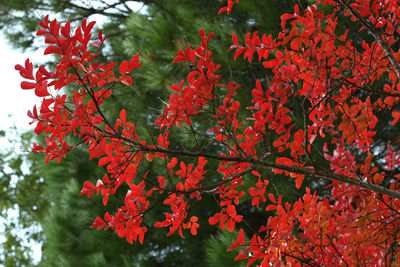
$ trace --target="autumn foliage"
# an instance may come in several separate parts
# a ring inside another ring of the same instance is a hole
[[[78,137],[87,148],[91,159],[98,159],[98,165],[105,167],[106,173],[96,181],[84,182],[81,195],[101,195],[106,206],[110,196],[118,192],[127,195],[119,210],[95,219],[92,228],[111,229],[129,242],[143,242],[146,231],[146,213],[157,205],[163,205],[165,215],[153,226],[169,228],[168,235],[189,233],[196,236],[199,226],[198,219],[190,208],[204,196],[213,195],[221,209],[208,219],[210,224],[228,231],[237,230],[238,236],[228,250],[240,247],[241,251],[236,258],[263,266],[321,266],[386,266],[400,264],[400,139],[398,132],[400,85],[400,8],[397,0],[317,0],[315,4],[304,9],[296,4],[293,13],[281,15],[282,30],[277,37],[255,31],[240,37],[232,33],[231,56],[247,64],[262,64],[266,73],[254,80],[254,84],[239,85],[222,76],[219,65],[212,58],[212,32],[199,31],[201,43],[178,51],[173,63],[190,65],[194,68],[186,77],[172,87],[168,103],[153,125],[162,132],[157,136],[139,136],[135,131],[136,125],[127,119],[130,111],[122,110],[115,120],[106,117],[101,105],[111,96],[114,83],[132,84],[131,73],[141,66],[138,54],[119,64],[96,61],[106,38],[101,31],[94,37],[91,32],[95,23],[84,20],[77,29],[70,29],[70,23],[63,25],[47,16],[41,21],[37,36],[44,36],[47,47],[44,54],[57,54],[58,63],[53,71],[42,66],[34,73],[30,60],[15,67],[24,79],[21,89],[33,89],[43,102],[28,113],[36,126],[35,133],[45,135],[45,146],[34,144],[33,151],[45,153],[46,159],[59,161],[74,147],[69,136]],[[306,188],[306,193],[294,203],[285,203],[280,195],[268,194],[269,176],[282,173],[300,189],[305,177],[332,181],[326,189],[328,193],[322,196]],[[210,144],[219,144],[220,150],[213,153],[175,149],[169,134],[183,127],[194,130],[205,121],[213,123],[206,136]],[[269,214],[264,225],[254,231],[247,227],[246,218],[236,210],[246,195],[253,205]],[[165,163],[165,169],[156,174],[147,172],[145,162],[161,161]],[[218,181],[207,176],[207,165],[211,162],[218,162]],[[251,94],[251,104],[245,107],[236,94],[240,89]],[[233,8],[240,9],[240,2],[230,0],[220,13],[230,13]],[[352,21],[354,32],[339,25],[344,20]],[[69,97],[61,89],[68,86],[76,89]],[[117,191],[125,183],[130,187],[126,193]]]

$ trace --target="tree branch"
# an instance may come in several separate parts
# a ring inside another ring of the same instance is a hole
[[[138,146],[141,151],[176,155],[194,157],[204,157],[209,159],[213,159],[221,161],[234,162],[247,162],[253,165],[255,169],[259,168],[272,169],[276,169],[309,176],[311,177],[322,178],[327,180],[336,181],[356,186],[370,190],[374,192],[384,194],[394,198],[400,199],[400,192],[394,191],[378,185],[373,184],[343,175],[339,175],[331,172],[303,167],[288,166],[267,161],[267,159],[263,159],[259,160],[248,157],[231,157],[215,155],[202,152],[191,152],[179,150],[175,150],[160,148],[150,148],[136,142],[134,142],[137,147]],[[132,144],[133,141],[120,136],[116,137],[130,141]]]
[[[112,12],[106,12],[106,10],[107,8],[101,9],[89,8],[82,6],[80,6],[71,2],[68,3],[68,4],[73,7],[77,9],[79,9],[85,12],[87,12],[88,16],[91,15],[95,14],[99,14],[110,17],[117,17],[123,19],[127,18],[129,16],[125,14],[120,14]]]
[[[373,184],[349,177],[342,175],[335,174],[330,172],[302,167],[288,166],[274,163],[265,161],[258,164],[264,168],[271,169],[276,169],[314,177],[322,178],[327,180],[336,181],[352,185],[371,190],[371,191],[387,195],[391,197],[400,199],[400,192],[395,191]]]

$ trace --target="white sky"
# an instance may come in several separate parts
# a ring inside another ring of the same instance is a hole
[[[20,89],[20,82],[23,80],[19,74],[20,73],[13,68],[17,64],[24,65],[25,60],[29,57],[33,61],[38,62],[42,57],[40,53],[29,53],[23,54],[20,52],[13,50],[7,45],[6,41],[2,35],[0,35],[0,80],[2,83],[0,90],[1,94],[0,99],[0,129],[7,131],[8,128],[14,125],[19,129],[32,129],[29,124],[30,119],[26,115],[28,110],[32,109],[34,104],[37,103],[37,99],[34,94],[33,90],[24,90]]]
[[[34,94],[33,90],[24,90],[20,89],[20,83],[23,79],[20,77],[19,72],[14,69],[15,64],[24,64],[26,58],[30,58],[32,61],[39,62],[43,60],[43,58],[39,52],[34,53],[34,52],[22,54],[22,53],[11,49],[7,43],[3,35],[0,35],[0,81],[2,81],[0,89],[0,130],[6,131],[6,138],[0,138],[0,149],[12,149],[12,144],[8,142],[8,138],[13,138],[8,131],[11,127],[15,126],[20,133],[33,128],[33,125],[29,125],[30,120],[26,115],[28,110],[32,109],[33,105],[38,102],[38,98]],[[41,244],[30,244],[32,247],[35,262],[40,261],[41,251]],[[9,215],[11,219],[17,217],[17,212],[14,210],[10,210]],[[0,235],[0,241],[3,241],[1,237]],[[0,222],[0,230],[1,228],[1,220]]]

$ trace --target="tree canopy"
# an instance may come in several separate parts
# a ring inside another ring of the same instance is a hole
[[[94,23],[83,20],[77,29],[71,29],[70,23],[62,24],[45,16],[36,35],[45,36],[45,54],[54,54],[59,58],[56,67],[51,69],[41,66],[34,73],[31,61],[15,67],[25,80],[21,84],[22,89],[34,89],[36,95],[43,98],[40,107],[36,107],[28,114],[36,125],[34,133],[46,135],[44,144],[34,144],[33,151],[44,153],[47,161],[54,160],[60,162],[70,151],[84,146],[91,159],[99,158],[97,164],[105,169],[105,174],[84,182],[80,195],[101,195],[105,207],[114,196],[121,201],[117,208],[94,220],[92,228],[111,229],[130,243],[143,243],[147,235],[159,228],[167,228],[168,235],[197,235],[204,225],[199,223],[205,215],[209,224],[236,234],[228,250],[238,249],[236,260],[246,259],[249,265],[256,263],[262,266],[278,265],[361,265],[377,266],[398,264],[400,255],[398,243],[400,194],[398,185],[400,156],[398,129],[400,84],[399,7],[397,1],[370,1],[320,0],[307,7],[296,4],[293,11],[281,15],[281,31],[273,35],[256,30],[242,34],[233,32],[229,50],[236,63],[224,68],[216,59],[212,43],[224,41],[202,27],[198,32],[198,44],[180,43],[173,62],[188,68],[186,77],[177,77],[166,85],[169,95],[165,105],[142,119],[137,119],[129,109],[122,109],[117,114],[107,113],[103,107],[117,98],[120,83],[131,87],[142,64],[139,53],[116,63],[107,61],[100,53],[107,37],[102,32],[92,35]],[[272,176],[305,191],[292,204],[283,198],[287,192],[270,191]],[[236,8],[237,16],[257,25],[249,14],[240,12],[241,2],[228,0],[228,5],[218,13],[231,13],[233,21]],[[316,195],[314,183],[323,185],[321,178],[330,182],[321,195]],[[235,80],[243,74],[250,74],[242,85]],[[264,217],[253,222],[251,214],[261,212]],[[199,203],[211,203],[206,210],[197,208]],[[154,123],[154,131],[142,132],[150,123]],[[67,96],[61,88],[70,87],[73,93]],[[307,178],[312,184],[305,188],[303,181]],[[155,57],[164,55],[155,47]],[[147,62],[151,61],[151,56],[144,55]],[[231,17],[220,15],[222,21]]]
[[[36,241],[43,244],[41,266],[57,265],[70,266],[81,260],[88,266],[123,265],[131,266],[132,258],[140,266],[160,264],[169,265],[179,265],[192,263],[196,265],[212,262],[219,266],[230,266],[234,257],[233,253],[224,255],[215,252],[225,250],[231,235],[217,233],[216,228],[207,227],[208,208],[214,204],[212,199],[197,204],[196,209],[207,211],[199,220],[203,225],[198,234],[198,238],[188,238],[182,239],[172,236],[167,239],[162,239],[164,233],[152,232],[148,233],[145,244],[139,247],[127,247],[116,239],[111,239],[111,233],[99,234],[86,228],[97,214],[104,212],[104,208],[75,197],[79,192],[78,185],[84,182],[85,177],[100,175],[94,164],[87,161],[88,156],[83,149],[75,149],[74,153],[60,165],[49,163],[46,168],[42,168],[43,161],[41,155],[16,155],[12,161],[24,162],[36,175],[26,174],[15,170],[19,179],[18,191],[30,191],[35,200],[25,201],[32,204],[40,200],[47,204],[38,206],[32,214],[30,205],[15,202],[21,213],[33,215],[20,217],[36,223],[40,227],[21,229],[31,234],[25,235],[25,239],[32,240],[31,236],[37,237]],[[244,33],[256,27],[268,32],[279,32],[279,10],[291,8],[280,1],[268,1],[268,7],[259,1],[249,1],[241,5],[247,14],[257,14],[257,10],[263,8],[268,16],[258,15],[254,21],[248,22],[245,16],[218,18],[215,14],[214,0],[193,5],[193,1],[169,1],[160,5],[146,4],[146,12],[132,13],[129,18],[121,17],[112,18],[102,25],[104,32],[112,36],[108,41],[104,59],[119,62],[135,51],[141,51],[142,71],[134,76],[135,84],[130,87],[115,85],[111,100],[103,106],[103,112],[111,116],[118,114],[121,107],[133,111],[137,127],[136,131],[146,134],[151,130],[152,120],[149,112],[160,107],[168,96],[168,86],[190,70],[187,66],[170,64],[174,57],[177,49],[181,48],[190,41],[199,41],[197,33],[200,26],[211,29],[218,28],[219,38],[227,40],[213,46],[219,52],[214,54],[215,58],[227,67],[220,70],[230,75],[236,72],[243,73],[234,80],[243,84],[251,82],[250,78],[260,67],[248,69],[225,55],[232,31]],[[7,266],[25,265],[33,260],[29,258],[29,250],[15,233],[18,228],[10,224],[7,245],[7,258],[13,262],[0,261]],[[278,179],[272,179],[273,190],[286,191],[288,185]],[[248,212],[248,220],[260,224],[263,219],[260,212]],[[12,195],[15,189],[7,182],[4,187],[4,196]],[[180,140],[181,144],[187,146],[193,145],[189,137]],[[21,139],[25,143],[33,142],[30,133]],[[11,251],[11,247],[22,251],[20,259]],[[65,22],[69,15],[65,12],[56,14]],[[107,239],[108,246],[98,248],[97,243]],[[37,25],[35,16],[29,16],[32,21],[32,31]],[[23,23],[16,16],[14,23],[23,29]],[[240,209],[244,211],[248,211],[249,203],[242,203]],[[159,164],[152,164],[151,168],[157,173],[157,168],[164,168]],[[286,194],[287,199],[294,199],[294,190]],[[37,7],[38,11],[31,10],[30,13],[41,14],[39,1]],[[6,218],[9,204],[2,206]],[[188,17],[196,17],[196,22],[188,23]],[[41,188],[31,187],[31,183],[38,183]],[[240,94],[243,99],[249,101],[247,94]],[[10,175],[3,175],[4,181],[9,181]],[[67,94],[72,94],[74,88],[67,89]],[[216,167],[208,171],[211,176],[215,171]],[[35,45],[41,47],[40,43],[35,41]],[[119,257],[109,257],[118,253]],[[80,218],[72,221],[71,217]],[[4,162],[3,166],[11,164]],[[30,7],[28,2],[26,8]]]

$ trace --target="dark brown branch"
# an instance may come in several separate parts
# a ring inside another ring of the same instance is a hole
[[[334,249],[335,249],[336,252],[345,264],[348,267],[349,265],[345,260],[340,252],[339,252],[332,239],[332,236],[331,238],[328,234],[326,235]]]
[[[117,17],[123,19],[127,18],[129,16],[126,14],[122,14],[111,12],[107,12],[108,7],[106,8],[100,9],[96,9],[92,7],[90,8],[78,5],[71,2],[70,2],[67,4],[77,9],[79,9],[87,13],[88,17],[89,15],[98,14],[103,15],[109,17]]]
[[[378,91],[370,89],[368,89],[362,86],[359,86],[354,83],[350,82],[346,80],[347,81],[343,82],[351,86],[352,86],[357,89],[370,93],[382,96],[399,97],[400,97],[400,94],[395,94],[383,91]]]
[[[256,160],[252,158],[236,157],[229,157],[210,154],[202,152],[191,152],[179,150],[175,150],[160,148],[150,148],[121,136],[115,136],[117,137],[134,144],[136,146],[142,151],[147,152],[159,153],[193,157],[203,157],[216,160],[230,162],[247,162],[252,164],[255,168],[276,169],[309,176],[314,177],[322,178],[327,180],[336,181],[356,186],[370,190],[374,192],[384,194],[394,198],[400,199],[400,192],[394,191],[375,184],[371,184],[367,182],[346,176],[337,174],[327,171],[313,169],[305,167],[288,166],[267,161],[267,159]]]
[[[185,193],[200,192],[208,192],[213,191],[219,187],[220,186],[238,178],[254,170],[256,168],[251,168],[241,172],[234,175],[228,179],[222,181],[218,183],[210,185],[200,188],[189,190],[181,193]]]
[[[287,166],[270,162],[264,161],[266,162],[259,163],[263,168],[272,169],[276,169],[309,176],[321,178],[333,181],[336,181],[352,185],[371,190],[371,191],[387,195],[391,197],[400,199],[400,192],[395,191],[373,184],[356,179],[345,176],[332,173],[327,171],[312,169],[304,167]]]

